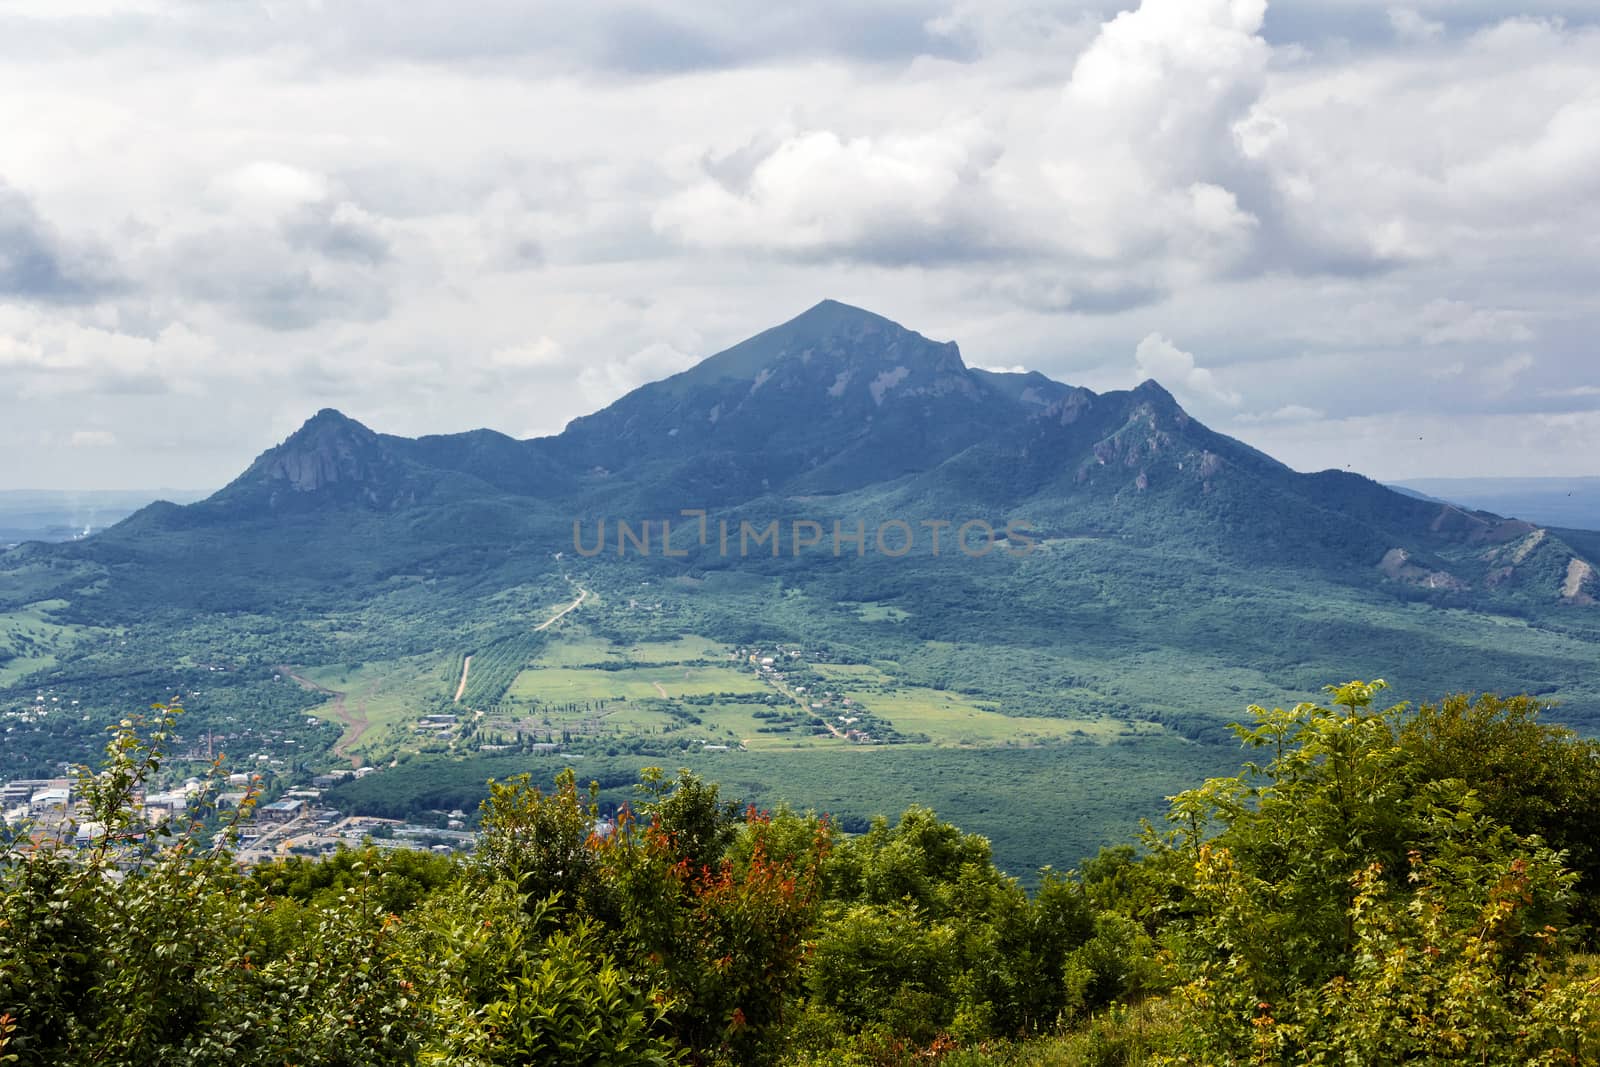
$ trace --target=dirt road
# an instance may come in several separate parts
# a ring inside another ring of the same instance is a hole
[[[588,595],[588,591],[579,587],[579,595],[575,600],[543,623],[535,628],[535,632],[542,632],[569,613],[581,605]]]
[[[349,750],[364,734],[370,726],[365,714],[365,701],[361,702],[353,713],[347,706],[347,694],[323,686],[294,672],[286,666],[274,668],[307,690],[325,695],[332,699],[331,715],[346,728],[333,747],[333,753],[340,758],[349,758],[353,766],[361,766],[361,758],[349,755]]]
[[[462,673],[459,684],[454,696],[454,703],[460,704],[467,686],[470,669],[473,658],[471,654],[464,657]]]

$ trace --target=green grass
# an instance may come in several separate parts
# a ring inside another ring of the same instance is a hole
[[[847,747],[849,743],[836,738],[829,734],[813,734],[806,725],[796,725],[784,733],[762,733],[762,727],[770,728],[776,725],[772,720],[757,719],[754,714],[759,706],[746,704],[723,704],[700,710],[707,724],[725,735],[730,734],[751,751],[828,748],[833,749]],[[776,710],[787,711],[787,706],[778,704]]]
[[[66,607],[67,602],[59,600],[43,600],[0,615],[0,690],[16,684],[32,673],[51,668],[67,656],[84,640],[99,632],[78,626],[59,623],[53,619],[54,613]]]
[[[575,737],[591,734],[602,737],[647,735],[675,731],[680,724],[656,702],[636,702],[621,701],[596,707],[569,708],[563,705],[543,705],[533,709],[513,708],[506,718],[507,726],[520,725],[525,731],[552,732],[570,731]],[[502,729],[499,718],[490,721],[489,730]]]
[[[346,727],[342,742],[350,752],[385,753],[394,747],[394,733],[388,727],[406,728],[454,694],[455,684],[442,681],[441,655],[427,654],[402,659],[349,665],[339,664],[305,668],[294,672],[322,687],[342,695],[313,708],[311,714]]]
[[[687,635],[671,641],[642,642],[621,651],[629,662],[645,664],[660,664],[681,663],[702,660],[723,660],[729,658],[733,650],[732,646],[693,635]]]
[[[808,725],[797,725],[782,733],[762,732],[762,728],[772,729],[774,720],[760,719],[753,714],[763,705],[732,703],[695,704],[684,709],[698,717],[699,722],[688,721],[667,711],[668,704],[658,699],[619,701],[593,706],[544,705],[529,709],[518,707],[484,721],[484,732],[509,736],[518,730],[538,736],[571,736],[574,753],[623,739],[644,737],[669,742],[685,740],[746,747],[752,750],[839,747],[848,743],[832,736],[811,734]]]
[[[883,670],[876,666],[868,664],[817,664],[812,666],[813,670],[826,679],[839,682],[846,686],[894,686],[894,679]]]
[[[623,659],[622,653],[607,640],[585,634],[579,629],[561,632],[558,640],[552,640],[536,658],[535,663],[542,667],[577,667],[611,660],[618,661]]]
[[[732,651],[732,646],[696,635],[684,635],[671,640],[646,641],[628,645],[616,644],[576,628],[561,635],[540,653],[534,662],[541,667],[579,667],[602,663],[632,663],[642,665],[655,665],[727,659]]]
[[[753,674],[724,667],[686,667],[674,665],[632,668],[612,671],[575,668],[538,668],[522,672],[509,693],[512,699],[545,703],[655,699],[725,693],[762,693],[767,688]]]
[[[1107,718],[1085,719],[1007,716],[952,693],[912,687],[888,693],[844,690],[848,694],[865,702],[874,714],[888,719],[901,734],[925,734],[936,744],[961,745],[1026,745],[1048,741],[1075,740],[1105,742],[1124,737],[1148,736],[1162,731],[1153,724],[1123,722]],[[850,715],[848,708],[832,709],[835,714]]]

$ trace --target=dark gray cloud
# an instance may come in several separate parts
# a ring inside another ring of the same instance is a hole
[[[167,281],[187,297],[215,305],[258,325],[276,331],[303,330],[324,322],[371,322],[382,318],[390,308],[388,287],[382,276],[367,269],[364,262],[341,261],[343,256],[320,260],[307,257],[309,244],[287,242],[271,230],[242,228],[231,230],[219,229],[187,236],[168,249],[163,258]]]
[[[378,226],[348,204],[330,208],[328,204],[306,205],[282,223],[282,232],[291,248],[316,254],[332,260],[347,261],[374,266],[387,261],[391,254],[391,245]]]
[[[0,178],[0,299],[6,298],[66,304],[89,302],[111,294],[120,287],[111,258],[100,250],[68,243],[46,222],[26,196]]]

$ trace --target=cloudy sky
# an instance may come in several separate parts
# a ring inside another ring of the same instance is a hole
[[[1350,466],[1379,477],[1600,474],[1600,12],[1591,0],[1274,0],[828,0],[791,4],[734,0],[0,0],[0,488],[217,487],[318,408],[333,405],[381,430],[412,435],[482,427],[535,436],[832,296],[959,344],[971,365],[1028,368],[1101,390],[1156,376],[1200,418],[1305,469]]]

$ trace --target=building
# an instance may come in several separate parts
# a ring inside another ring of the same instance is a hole
[[[0,787],[0,806],[8,807],[28,803],[35,793],[54,788],[66,788],[70,786],[69,781],[64,779],[43,780],[39,779],[23,779],[10,782]]]
[[[265,805],[259,809],[258,817],[264,821],[277,822],[287,822],[299,818],[306,811],[306,804],[304,800],[298,799],[284,799]]]
[[[178,789],[165,792],[147,794],[144,800],[144,807],[147,812],[163,812],[175,814],[186,811],[190,801],[190,793],[185,789]]]
[[[71,800],[71,788],[56,788],[52,787],[37,792],[32,795],[29,802],[29,809],[31,813],[36,815],[51,812],[65,812]]]

